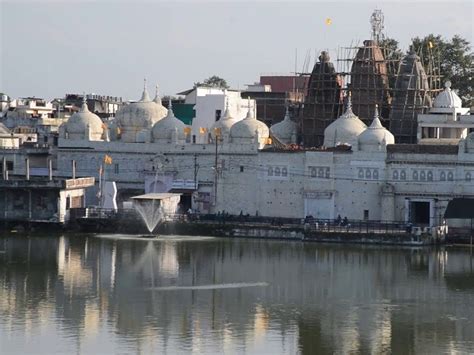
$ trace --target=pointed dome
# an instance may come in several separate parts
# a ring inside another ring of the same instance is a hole
[[[341,144],[350,144],[368,127],[352,112],[352,106],[351,95],[350,92],[346,99],[346,108],[344,113],[327,127],[324,132],[324,147],[334,147]]]
[[[117,125],[122,129],[121,140],[125,142],[136,142],[137,134],[145,129],[151,129],[154,124],[155,123],[165,117],[167,113],[167,109],[160,103],[162,102],[151,101],[146,88],[146,79],[145,82],[143,92],[140,101],[131,103],[123,106],[117,111],[116,115]]]
[[[213,138],[215,138],[215,134],[216,130],[220,130],[221,137],[222,136],[226,136],[230,134],[231,127],[235,124],[238,120],[232,117],[229,110],[229,102],[227,98],[226,102],[226,106],[223,118],[213,124],[210,131]]]
[[[100,117],[93,113],[89,111],[86,101],[86,96],[84,93],[83,99],[83,103],[81,109],[77,112],[72,115],[65,124],[64,129],[65,133],[67,133],[68,139],[80,140],[84,139],[94,141],[102,140],[103,133],[104,129],[104,125]],[[89,137],[87,135],[89,131]]]
[[[250,100],[249,98],[248,112],[246,118],[236,123],[231,127],[230,132],[230,136],[233,142],[248,143],[253,142],[257,137],[259,145],[259,149],[262,149],[266,144],[269,137],[269,130],[266,124],[256,119],[253,115],[252,110],[250,106]]]
[[[182,121],[175,117],[172,107],[171,99],[170,98],[168,111],[166,117],[162,119],[155,123],[152,129],[152,135],[154,142],[171,142],[175,133],[178,140],[185,140],[185,134],[184,130],[187,126]]]
[[[462,102],[458,95],[453,91],[451,89],[451,83],[452,82],[448,81],[445,84],[445,89],[440,93],[438,95],[435,99],[433,105],[434,108],[462,108]]]
[[[280,122],[275,124],[270,127],[270,131],[273,137],[274,136],[280,141],[285,144],[297,143],[292,141],[296,137],[297,131],[297,124],[290,119],[289,110],[288,104],[286,107],[286,111],[284,119]]]
[[[381,123],[379,117],[378,108],[377,104],[375,108],[374,118],[371,125],[364,131],[359,135],[358,139],[359,149],[362,150],[380,150],[381,146],[385,146],[388,144],[394,144],[395,140],[393,134],[386,129]]]
[[[154,102],[159,105],[161,106],[162,105],[162,101],[159,95],[159,88],[157,84],[155,87],[155,98],[153,99],[153,103]]]

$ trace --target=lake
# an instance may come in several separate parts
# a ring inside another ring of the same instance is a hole
[[[411,248],[307,243],[286,241],[174,236],[165,236],[151,239],[122,235],[36,235],[24,236],[11,234],[0,237],[0,354],[37,354],[65,353],[72,354],[149,354],[303,354],[392,353],[396,354],[474,352],[474,257],[469,247]]]

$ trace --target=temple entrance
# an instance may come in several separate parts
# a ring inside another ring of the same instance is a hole
[[[416,225],[429,225],[430,223],[430,202],[413,201],[411,202],[410,203],[410,222]]]

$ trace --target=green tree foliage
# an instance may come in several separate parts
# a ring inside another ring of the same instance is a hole
[[[195,88],[200,86],[218,88],[227,89],[230,88],[225,79],[219,77],[219,76],[214,75],[210,77],[201,82],[194,83],[194,88]]]
[[[421,58],[425,68],[428,73],[437,74],[441,75],[441,84],[449,80],[452,82],[452,88],[457,90],[465,106],[469,107],[474,105],[474,97],[473,93],[474,81],[473,77],[474,61],[474,53],[471,51],[470,42],[456,34],[451,40],[446,40],[440,35],[431,34],[422,38],[416,37],[412,39],[412,48]]]
[[[392,38],[387,37],[380,41],[379,45],[382,50],[384,57],[388,64],[387,67],[389,79],[389,87],[391,88],[395,87],[396,76],[398,72],[398,69],[400,61],[403,56],[403,52],[400,50],[398,41]]]

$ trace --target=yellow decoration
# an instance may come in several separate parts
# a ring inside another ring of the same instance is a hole
[[[434,45],[432,41],[430,41],[429,40],[428,45],[430,49],[434,47]]]
[[[187,136],[188,135],[191,133],[191,127],[186,127],[184,128],[184,132]]]
[[[111,165],[112,163],[112,157],[106,154],[104,158],[104,163],[107,165]]]
[[[216,136],[220,136],[221,134],[221,128],[217,127],[215,128],[214,129],[214,133]]]
[[[269,145],[273,144],[272,143],[272,138],[268,137],[270,138],[267,138],[266,144]]]
[[[332,19],[330,18],[326,18],[325,20],[325,24],[329,26],[330,25],[332,24]]]
[[[117,127],[116,131],[119,136],[121,133],[121,128],[119,127]]]
[[[205,134],[207,131],[207,129],[203,127],[200,127],[199,130],[200,134]]]

